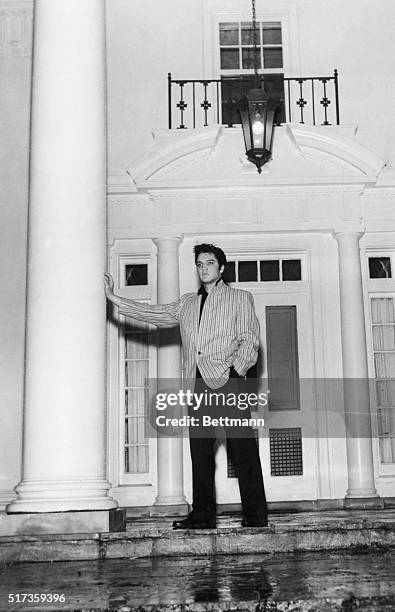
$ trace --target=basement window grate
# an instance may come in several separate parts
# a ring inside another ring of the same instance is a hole
[[[301,428],[278,428],[276,429],[269,429],[270,453],[271,476],[292,476],[303,475],[302,438],[302,433]]]

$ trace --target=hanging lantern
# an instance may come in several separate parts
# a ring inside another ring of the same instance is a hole
[[[249,161],[255,164],[259,173],[263,165],[270,160],[272,146],[274,122],[275,115],[279,102],[277,98],[270,98],[260,86],[261,82],[258,72],[258,56],[256,11],[255,0],[251,0],[252,22],[253,46],[254,73],[255,77],[256,88],[250,90],[238,103],[238,109],[240,113],[246,151],[246,155]]]
[[[278,106],[278,100],[267,96],[263,89],[252,89],[239,101],[238,108],[240,113],[247,158],[251,162],[256,165],[258,172],[261,173],[261,169],[264,164],[270,160],[272,153],[272,145],[275,113]]]

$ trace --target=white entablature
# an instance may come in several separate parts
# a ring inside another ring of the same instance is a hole
[[[217,126],[191,130],[165,130],[153,133],[152,147],[127,169],[127,173],[132,180],[129,191],[153,190],[167,188],[180,189],[220,187],[259,187],[297,185],[341,185],[352,184],[375,185],[386,163],[376,155],[362,147],[356,140],[356,128],[352,126],[318,126],[310,127],[299,124],[286,124],[275,128],[272,160],[263,167],[261,176],[245,157],[242,131],[240,127],[229,128]]]

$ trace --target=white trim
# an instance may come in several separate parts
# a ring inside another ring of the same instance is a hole
[[[121,505],[150,505],[153,501],[156,494],[157,466],[157,441],[153,437],[149,438],[149,472],[140,474],[126,474],[123,469],[124,461],[123,430],[123,394],[121,366],[123,362],[121,354],[123,335],[121,325],[124,318],[114,313],[116,320],[115,324],[110,321],[108,325],[108,432],[108,441],[109,473],[113,488],[114,496]],[[109,258],[109,268],[115,280],[115,290],[118,294],[134,299],[154,302],[156,295],[156,262],[155,249],[151,239],[116,239],[110,249]],[[148,285],[140,286],[126,286],[121,283],[121,271],[123,266],[129,263],[143,263],[148,265]],[[156,347],[153,343],[149,347],[149,374],[152,379],[156,377]]]
[[[380,450],[378,427],[378,412],[377,399],[375,391],[370,384],[371,425],[372,423],[372,443],[374,455],[374,465],[377,478],[391,478],[395,485],[395,460],[391,463],[381,463]],[[372,326],[373,327],[371,312],[371,300],[377,298],[392,298],[395,304],[395,287],[392,283],[392,288],[386,291],[384,287],[381,291],[369,289],[365,302],[366,310],[367,354],[368,352],[368,366],[369,376],[375,382],[376,376],[374,361],[374,352]],[[366,249],[365,254],[365,259],[367,262],[368,253],[375,249]],[[367,276],[367,271],[365,265],[365,276]]]

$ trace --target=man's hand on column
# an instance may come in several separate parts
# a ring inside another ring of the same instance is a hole
[[[105,294],[108,300],[112,302],[114,304],[119,304],[120,300],[114,293],[114,281],[112,275],[108,273],[106,273],[105,272],[103,282],[104,280],[104,286]]]

